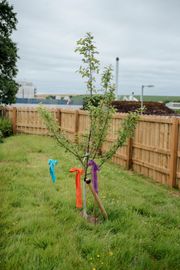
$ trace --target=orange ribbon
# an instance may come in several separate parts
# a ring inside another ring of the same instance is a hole
[[[81,176],[84,172],[83,169],[77,168],[72,168],[71,167],[70,172],[76,172],[76,207],[78,208],[82,208],[82,198],[81,183]]]

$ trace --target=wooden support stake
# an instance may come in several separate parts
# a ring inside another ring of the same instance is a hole
[[[104,208],[101,202],[99,197],[95,191],[91,183],[88,183],[89,188],[93,195],[95,200],[97,203],[99,207],[101,212],[105,219],[108,219],[108,216],[105,209]]]
[[[170,157],[170,169],[168,185],[172,187],[176,187],[176,177],[177,163],[177,159],[178,137],[178,118],[174,117],[173,119],[172,126],[171,140]]]
[[[127,163],[126,167],[127,165],[127,170],[131,170],[132,168],[132,157],[133,143],[133,139],[131,138],[128,139],[127,148]]]
[[[16,134],[17,130],[17,108],[15,107],[13,107],[12,123],[13,127],[13,134]]]

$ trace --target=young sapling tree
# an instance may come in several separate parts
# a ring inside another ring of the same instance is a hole
[[[69,140],[57,123],[49,111],[42,107],[39,108],[39,112],[51,134],[54,136],[60,146],[61,146],[71,153],[80,163],[84,170],[84,192],[83,213],[85,217],[87,217],[86,210],[86,196],[85,185],[88,184],[95,198],[98,202],[100,208],[106,219],[107,217],[105,210],[100,202],[98,195],[95,192],[88,178],[89,161],[92,160],[96,162],[101,168],[107,161],[111,159],[118,149],[123,146],[127,139],[132,137],[134,133],[139,116],[139,112],[129,113],[123,121],[120,129],[117,133],[117,138],[108,151],[103,154],[101,150],[107,136],[110,126],[112,118],[115,113],[115,110],[111,104],[115,97],[114,93],[115,89],[112,76],[112,67],[110,66],[105,67],[101,77],[102,97],[99,102],[98,106],[94,106],[91,97],[97,92],[96,85],[96,76],[98,75],[100,68],[100,61],[95,57],[99,54],[94,43],[94,38],[91,33],[87,33],[85,37],[77,41],[77,47],[75,51],[79,53],[82,57],[82,65],[79,69],[79,73],[81,74],[82,78],[86,78],[86,85],[87,91],[90,95],[87,107],[89,114],[89,121],[90,119],[89,127],[85,134],[80,138],[78,140],[78,144]]]

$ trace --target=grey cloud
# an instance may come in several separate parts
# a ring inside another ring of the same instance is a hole
[[[37,87],[40,92],[47,91],[78,91],[83,92],[85,89],[83,82],[79,75],[75,72],[80,64],[80,57],[74,53],[75,44],[76,40],[83,36],[87,31],[91,31],[94,35],[103,65],[111,64],[115,65],[115,57],[119,55],[120,61],[120,92],[128,93],[133,88],[139,89],[142,83],[150,83],[155,85],[157,89],[146,89],[146,93],[154,91],[158,94],[167,94],[169,88],[171,94],[180,95],[180,83],[179,79],[180,65],[180,44],[179,31],[180,19],[179,15],[180,7],[180,0],[125,0],[93,0],[89,1],[85,0],[52,0],[33,0],[29,1],[19,0],[10,0],[17,12],[19,22],[17,31],[14,35],[14,39],[18,43],[20,59],[18,63],[19,70],[18,79],[26,78],[36,83]]]

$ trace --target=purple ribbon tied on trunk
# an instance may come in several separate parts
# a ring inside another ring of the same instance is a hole
[[[92,160],[91,159],[88,163],[88,167],[89,166],[93,167],[91,169],[92,177],[92,181],[93,187],[96,193],[98,194],[98,180],[97,173],[100,169],[98,165]]]

